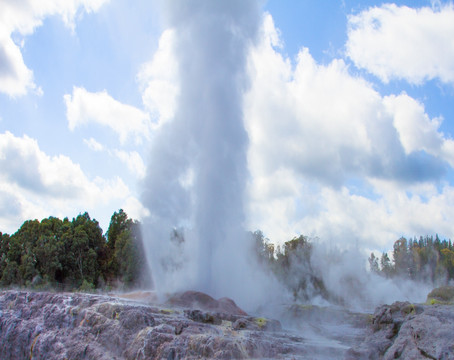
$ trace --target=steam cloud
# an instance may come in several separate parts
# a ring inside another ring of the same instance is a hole
[[[178,64],[178,95],[173,118],[162,122],[153,135],[147,173],[144,183],[143,202],[151,213],[144,223],[147,255],[152,269],[153,281],[158,295],[191,289],[205,292],[215,297],[227,296],[236,300],[242,308],[251,310],[264,305],[286,303],[292,296],[275,278],[255,264],[255,257],[250,254],[249,243],[243,225],[245,221],[244,206],[246,183],[249,177],[247,162],[248,138],[243,119],[243,95],[248,90],[247,59],[250,47],[257,39],[262,19],[260,4],[258,0],[231,0],[227,1],[197,0],[162,2],[165,18],[173,36],[173,52]],[[348,308],[370,309],[379,304],[400,299],[422,301],[429,289],[413,282],[394,282],[366,271],[364,258],[359,250],[330,249],[322,244],[314,247],[310,265],[332,296],[342,300]],[[288,273],[296,279],[287,279],[289,283],[301,282],[301,276],[307,276],[307,264],[297,263]],[[317,303],[321,297],[308,286],[305,298]]]
[[[151,214],[146,223],[147,247],[155,286],[158,292],[171,292],[190,288],[206,292],[214,296],[228,296],[245,305],[255,296],[260,296],[260,292],[252,291],[259,275],[250,265],[251,261],[247,257],[247,243],[244,228],[244,202],[245,185],[248,177],[247,162],[248,137],[243,122],[243,95],[247,88],[246,62],[250,45],[255,41],[260,26],[261,10],[258,2],[254,0],[213,1],[209,0],[163,1],[164,12],[169,25],[175,32],[174,52],[178,60],[179,82],[180,89],[174,118],[161,126],[152,141],[149,167],[146,179],[143,199]]]

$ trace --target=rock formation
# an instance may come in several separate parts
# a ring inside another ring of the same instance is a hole
[[[166,305],[147,304],[113,296],[72,293],[40,293],[24,291],[0,291],[0,359],[92,359],[101,360],[124,359],[233,359],[256,358],[291,359],[304,359],[315,351],[302,337],[290,332],[282,331],[279,321],[249,316],[228,299],[215,300],[202,293],[184,293],[171,298]]]
[[[408,302],[396,302],[391,305],[384,305],[377,308],[371,320],[371,331],[360,345],[349,350],[346,356],[347,360],[362,359],[410,359],[414,360],[423,359],[432,359],[443,360],[454,359],[454,305],[415,305]]]
[[[94,359],[98,360],[149,359],[340,359],[454,359],[454,305],[439,304],[429,305],[415,305],[403,302],[380,306],[369,320],[369,331],[365,337],[367,315],[353,313],[334,307],[325,308],[299,305],[284,308],[288,318],[282,317],[286,326],[292,326],[294,330],[283,330],[280,321],[248,315],[230,299],[225,298],[217,300],[203,293],[189,292],[174,295],[163,304],[158,304],[152,294],[98,295],[75,293],[60,293],[17,291],[0,291],[0,360],[17,359]]]

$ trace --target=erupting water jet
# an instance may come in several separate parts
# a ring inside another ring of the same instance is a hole
[[[260,297],[258,274],[247,257],[248,249],[246,233],[242,227],[244,220],[244,200],[245,186],[248,175],[247,164],[248,137],[243,122],[243,95],[247,87],[246,63],[250,45],[256,40],[261,18],[261,9],[257,0],[238,0],[228,1],[195,0],[186,2],[171,1],[163,3],[165,18],[175,34],[173,51],[178,63],[179,93],[174,117],[160,127],[152,142],[149,168],[145,183],[144,200],[151,214],[145,222],[148,254],[152,269],[154,283],[158,292],[172,292],[190,289],[203,291],[215,296],[229,296],[244,304],[250,303],[254,296]]]

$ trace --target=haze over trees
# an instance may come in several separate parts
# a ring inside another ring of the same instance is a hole
[[[294,300],[305,301],[315,297],[319,297],[334,303],[344,304],[352,296],[359,296],[358,300],[365,295],[364,300],[368,301],[368,295],[362,292],[373,291],[373,285],[367,283],[379,280],[365,273],[357,274],[345,269],[346,261],[356,260],[351,258],[341,259],[347,255],[342,253],[341,249],[337,249],[335,254],[323,248],[323,244],[317,244],[311,241],[308,237],[301,235],[277,247],[264,237],[261,231],[251,233],[255,246],[255,251],[261,264],[266,271],[271,271],[293,296]],[[411,280],[433,286],[447,285],[450,281],[454,280],[454,250],[451,240],[440,240],[438,236],[421,236],[419,240],[401,238],[395,241],[391,256],[384,252],[380,259],[373,254],[369,257],[370,272],[386,278],[396,280],[397,285],[402,280]],[[326,277],[332,270],[341,272],[336,278],[339,283],[337,289],[331,288],[333,280]],[[358,266],[356,270],[364,268]],[[362,262],[362,258],[356,261]]]
[[[122,209],[112,215],[109,227],[104,235],[97,221],[91,218],[88,213],[80,214],[71,220],[52,217],[41,220],[28,220],[12,235],[0,233],[0,287],[15,286],[72,290],[87,290],[116,288],[125,289],[151,286],[151,281],[143,247],[140,223],[130,218]],[[286,287],[296,300],[305,301],[316,295],[329,300],[335,300],[323,282],[319,267],[313,265],[318,255],[314,253],[314,244],[308,237],[301,235],[286,242],[281,246],[276,246],[267,239],[260,230],[249,233],[250,243],[257,260],[263,270],[272,273],[277,280]],[[441,240],[437,235],[410,239],[402,238],[395,241],[391,257],[385,251],[380,258],[372,253],[369,258],[370,271],[384,277],[409,279],[438,285],[445,284],[454,279],[454,248],[451,240]],[[180,235],[179,241],[184,241],[184,236]]]

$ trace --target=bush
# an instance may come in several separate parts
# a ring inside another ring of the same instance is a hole
[[[95,288],[95,286],[94,284],[89,282],[85,279],[84,279],[81,285],[78,290],[78,291],[87,293],[91,293],[94,292]]]

